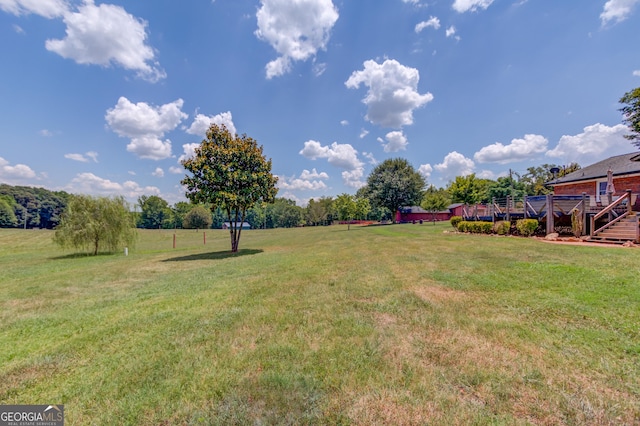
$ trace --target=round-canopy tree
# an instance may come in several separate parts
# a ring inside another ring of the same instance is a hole
[[[400,158],[386,160],[380,164],[372,171],[367,180],[366,193],[368,197],[376,207],[385,207],[391,211],[395,222],[397,209],[404,206],[418,205],[422,198],[422,192],[425,185],[424,179],[413,167],[407,160]]]
[[[273,202],[277,191],[276,184],[278,179],[271,172],[271,161],[265,158],[262,147],[253,139],[244,135],[240,136],[231,134],[224,125],[220,126],[213,124],[207,132],[207,136],[195,150],[195,156],[181,162],[189,173],[181,182],[187,189],[186,195],[194,204],[210,204],[214,210],[217,206],[225,211],[229,224],[232,252],[238,252],[242,224],[245,220],[247,210],[258,203]]]
[[[202,206],[194,206],[185,216],[183,222],[183,227],[187,229],[206,229],[210,227],[212,223],[212,213],[208,210]]]
[[[125,246],[129,247],[133,245],[137,235],[133,216],[129,210],[127,202],[121,197],[108,198],[104,197],[93,197],[86,195],[72,196],[66,208],[62,214],[61,219],[55,231],[54,242],[65,248],[70,247],[78,249],[91,249],[95,256],[101,247],[105,247],[110,251],[116,251]]]

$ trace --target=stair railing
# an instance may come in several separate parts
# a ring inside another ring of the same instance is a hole
[[[616,200],[611,203],[604,209],[595,215],[591,217],[590,225],[590,236],[592,237],[605,230],[629,215],[632,211],[631,200],[631,190],[626,190],[625,194]],[[610,221],[600,228],[595,231],[595,225],[596,221],[605,215],[613,211],[614,207],[615,208],[626,201],[627,201],[627,211],[619,216],[614,220]]]

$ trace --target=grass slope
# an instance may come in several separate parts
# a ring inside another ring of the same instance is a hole
[[[201,232],[177,231],[177,249],[172,249],[173,231],[146,231],[130,255],[75,256],[57,250],[48,231],[0,230],[0,404],[65,403],[67,424],[514,424],[627,424],[640,423],[640,294],[638,252],[632,249],[548,245],[531,239],[444,234],[445,224],[318,228],[242,232],[241,252],[231,256],[227,231],[208,231],[206,246]]]

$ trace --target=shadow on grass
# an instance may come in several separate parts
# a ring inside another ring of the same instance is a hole
[[[212,252],[196,254],[185,256],[171,258],[163,260],[163,262],[188,261],[207,260],[218,260],[249,255],[253,255],[258,254],[264,252],[260,249],[242,249],[235,253],[228,251]]]
[[[48,258],[51,260],[64,260],[82,258],[87,258],[107,256],[114,256],[120,252],[99,252],[98,254],[88,253],[74,253]]]

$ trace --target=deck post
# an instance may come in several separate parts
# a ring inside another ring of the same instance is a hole
[[[495,207],[495,197],[492,197],[491,204],[491,209],[492,221],[494,224],[496,220]]]
[[[582,235],[586,235],[587,233],[587,196],[586,192],[582,192],[582,223],[583,227],[582,231]]]
[[[547,194],[547,198],[546,202],[547,206],[546,219],[547,217],[546,226],[546,234],[548,235],[554,232],[555,228],[554,223],[554,215],[553,198],[553,194]]]
[[[633,192],[629,189],[626,189],[625,192],[626,192],[627,202],[627,209],[629,216],[632,212],[631,197],[631,192]]]
[[[506,199],[506,220],[510,222],[510,196],[507,196]]]
[[[524,195],[523,200],[524,215],[523,218],[526,219],[528,218],[527,198],[527,195]]]
[[[607,198],[608,202],[607,206],[610,206],[612,203],[612,193],[610,192],[607,193]],[[611,222],[613,219],[613,212],[611,209],[608,214],[608,222]]]

